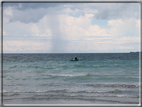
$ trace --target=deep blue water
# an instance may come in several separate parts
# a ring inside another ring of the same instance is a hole
[[[139,102],[139,53],[81,53],[75,54],[69,53],[59,54],[3,54],[3,82],[4,88],[4,103],[9,104],[15,104],[32,103],[46,104],[60,103],[58,104],[68,103],[66,104],[73,103],[69,101],[72,101],[76,104],[82,102],[80,103],[102,104],[100,103],[115,104],[129,104],[134,103],[138,104]],[[80,61],[69,61],[76,56]]]

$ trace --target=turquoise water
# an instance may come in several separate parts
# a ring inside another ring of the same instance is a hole
[[[65,104],[63,103],[70,104],[81,104],[85,103],[92,104],[100,104],[104,103],[109,104],[138,104],[139,102],[139,53],[103,53],[97,54],[4,54],[3,61],[3,89],[4,93],[3,100],[5,104],[37,104],[35,103],[42,104]],[[79,61],[70,61],[72,57],[78,57]]]

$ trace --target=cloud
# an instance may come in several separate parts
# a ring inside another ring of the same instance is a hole
[[[141,26],[138,26],[138,24],[139,20],[131,18],[127,19],[125,19],[121,20],[123,19],[119,19],[113,20],[115,19],[108,21],[108,26],[110,26],[111,27],[109,31],[109,34],[113,36],[119,36],[117,37],[124,36],[128,36],[126,37],[131,36],[135,36],[139,37],[140,36],[139,31],[139,27]]]
[[[12,14],[11,15],[11,17],[9,17],[9,22],[12,22],[19,21],[23,23],[36,23],[41,19],[47,14],[57,13],[61,13],[58,11],[63,10],[64,12],[64,8],[61,8],[61,7],[63,4],[60,5],[59,3],[13,3],[15,4],[9,3],[3,3],[5,4],[4,7],[4,15]]]
[[[68,40],[87,40],[86,37],[87,39],[90,35],[90,37],[93,36],[91,37],[98,36],[110,36],[108,35],[106,30],[101,28],[97,25],[91,25],[91,21],[93,16],[93,14],[86,14],[83,16],[79,16],[81,17],[77,18],[67,15],[61,15],[57,17],[61,19],[60,22],[61,22],[60,27],[62,28],[61,31],[64,35],[64,38]]]
[[[8,34],[4,29],[3,31],[3,36],[9,35]]]
[[[11,40],[11,42],[9,41],[8,43],[4,41],[5,47],[4,47],[8,52],[8,49],[13,49],[17,52],[19,51],[18,50],[22,52],[27,51],[31,52],[40,51],[44,51],[48,50],[48,52],[96,52],[100,52],[105,51],[103,52],[112,51],[121,51],[126,50],[124,51],[133,50],[139,50],[139,41],[140,39],[138,29],[137,31],[139,21],[135,19],[135,20],[131,19],[125,20],[120,19],[110,20],[108,22],[108,26],[110,26],[106,29],[102,28],[98,25],[93,25],[92,26],[91,21],[93,17],[93,14],[84,14],[84,16],[76,17],[69,16],[68,14],[59,14],[57,15],[47,15],[42,18],[38,23],[34,24],[35,23],[26,24],[18,22],[13,22],[13,27],[14,23],[17,25],[15,29],[20,28],[18,29],[26,28],[25,31],[29,29],[32,35],[31,38],[33,38],[34,42],[26,42],[26,39],[20,40],[20,42]],[[30,40],[29,35],[23,32],[24,38],[27,38],[27,40]],[[45,47],[45,46],[49,46],[51,47],[46,49],[41,49],[41,47]],[[41,40],[36,40],[35,39],[35,37],[40,37]],[[130,33],[134,32],[135,36]],[[42,38],[43,39],[45,39],[44,43]],[[127,34],[131,34],[131,35],[126,35]],[[27,36],[24,35],[26,34]]]
[[[44,17],[45,13],[45,9],[40,9],[36,10],[36,13],[34,9],[30,9],[28,10],[23,11],[17,10],[13,10],[12,13],[13,14],[9,20],[9,22],[12,22],[19,21],[23,23],[28,23],[32,22],[35,23],[39,21],[40,19]]]
[[[31,39],[30,41],[24,40],[17,40],[19,41],[14,40],[10,41],[12,40],[6,40],[8,41],[4,41],[3,48],[4,53],[7,52],[11,52],[9,53],[13,52],[11,53],[16,52],[25,52],[23,53],[27,52],[30,53],[35,52],[39,52],[39,53],[43,51],[44,52],[50,52],[51,44],[48,42],[33,41]]]
[[[36,23],[41,19],[48,14],[65,14],[74,13],[72,14],[78,13],[83,14],[81,15],[88,14],[93,14],[95,19],[112,19],[127,18],[131,17],[136,18],[138,19],[140,15],[139,14],[139,6],[141,6],[137,3],[72,3],[74,4],[68,3],[13,3],[5,3],[4,8],[4,10],[10,10],[5,13],[6,14],[12,15],[11,16],[9,20],[10,22],[19,21],[23,23],[29,23],[31,22]]]
[[[139,15],[140,7],[139,9],[140,4],[138,3],[103,3],[105,4],[101,3],[103,4],[96,5],[96,8],[98,11],[94,16],[95,19],[118,19],[122,18],[120,19],[124,18],[122,19],[131,18],[129,17],[133,18],[137,18],[137,19],[141,16]]]
[[[31,28],[32,34],[32,36],[51,36],[52,34],[51,35],[51,30],[47,28],[41,30],[41,26],[38,27],[36,24],[32,24]]]
[[[5,8],[10,7],[12,7],[18,10],[23,10],[21,11],[25,10],[34,9],[44,8],[55,7],[61,4],[57,3],[36,3],[32,2],[34,3],[4,3],[3,5]]]
[[[69,52],[122,52],[126,51],[139,50],[140,36],[140,21],[135,14],[139,12],[139,9],[132,4],[131,5],[117,4],[106,4],[108,5],[102,4],[73,4],[68,4],[58,5],[46,7],[41,5],[36,8],[36,4],[30,7],[30,3],[27,7],[23,5],[22,6],[18,4],[19,7],[9,6],[5,7],[4,12],[4,35],[7,34],[7,36],[4,36],[4,52],[62,52],[60,53]],[[99,19],[104,20],[108,23],[100,26],[99,22],[96,24],[92,24],[92,20],[97,21]],[[127,11],[130,10],[130,12]]]

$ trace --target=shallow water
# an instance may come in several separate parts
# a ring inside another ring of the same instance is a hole
[[[4,54],[3,61],[3,85],[4,97],[3,95],[4,104],[54,104],[73,104],[71,103],[78,104],[136,104],[140,103],[139,102],[139,53],[108,53],[94,54],[89,54]],[[78,56],[79,61],[70,61],[72,57]]]

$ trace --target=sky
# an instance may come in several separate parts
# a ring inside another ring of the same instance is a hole
[[[131,52],[140,51],[140,3],[4,3],[3,6],[3,52],[6,53],[110,53]]]

